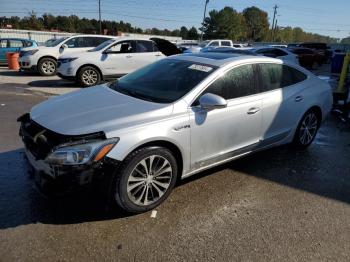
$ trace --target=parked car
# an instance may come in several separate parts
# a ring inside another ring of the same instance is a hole
[[[215,40],[206,40],[200,43],[198,47],[200,49],[197,51],[205,51],[213,49],[219,47],[233,47],[233,42],[230,40],[223,40],[217,39]]]
[[[182,52],[173,44],[163,39],[152,38],[152,40],[146,39],[120,38],[114,40],[110,40],[88,51],[60,56],[58,60],[58,71],[57,75],[62,78],[75,81],[85,87],[96,85],[103,80],[111,80],[134,71],[139,68],[163,58],[168,55],[178,54]]]
[[[109,203],[130,212],[142,212],[155,208],[168,197],[177,180],[254,152],[283,144],[292,143],[299,148],[306,148],[311,144],[322,122],[331,109],[332,95],[330,85],[296,64],[282,63],[280,59],[213,53],[198,53],[171,56],[151,64],[125,76],[114,82],[80,90],[46,100],[18,119],[21,123],[20,135],[24,141],[27,158],[36,171],[35,178],[43,192],[65,192],[85,185],[98,184],[109,197]]]
[[[322,63],[329,63],[332,57],[333,53],[330,46],[329,47],[326,43],[314,42],[303,42],[305,43],[300,43],[299,46],[302,47],[312,49],[318,53],[322,56],[323,56],[323,60]]]
[[[214,49],[203,51],[204,52],[208,52],[225,53],[237,54],[246,55],[254,55],[254,56],[258,55],[251,50],[249,49],[241,49],[229,47],[219,47]]]
[[[281,60],[289,62],[298,64],[299,62],[296,55],[289,51],[283,48],[271,47],[258,47],[251,50],[257,54],[263,55],[269,57],[281,59]]]
[[[269,47],[282,48],[287,48],[288,46],[284,44],[272,44],[270,45],[269,46]]]
[[[20,52],[21,49],[25,47],[36,47],[38,46],[36,42],[37,41],[27,39],[15,38],[0,38],[0,64],[5,65],[7,64],[6,55],[7,52]]]
[[[324,56],[317,52],[311,49],[307,48],[294,48],[290,49],[287,49],[291,52],[296,55],[299,61],[299,64],[304,67],[310,69],[315,69],[319,66],[321,66],[324,60]]]
[[[200,48],[199,49],[198,43],[194,43],[193,42],[189,43],[182,43],[176,46],[184,53],[188,53],[199,52]]]
[[[19,61],[21,70],[27,70],[38,71],[41,75],[46,76],[51,76],[56,74],[57,66],[57,60],[60,55],[70,54],[90,49],[97,46],[106,41],[115,38],[111,36],[101,35],[76,35],[71,37],[61,38],[57,39],[56,41],[50,42],[45,46],[25,48],[20,52],[20,56]]]

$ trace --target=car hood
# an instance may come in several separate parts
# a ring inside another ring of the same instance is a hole
[[[54,47],[38,46],[31,46],[33,47],[28,47],[22,48],[22,50],[27,51],[27,50],[38,49],[40,51],[45,51],[43,52],[47,51],[48,52],[56,48]]]
[[[52,98],[33,107],[30,113],[31,119],[45,128],[60,134],[67,135],[80,135],[93,133],[102,131],[106,133],[107,137],[110,132],[159,120],[171,114],[173,107],[172,105],[154,103],[138,99],[122,94],[111,89],[106,84],[98,86],[80,90]]]
[[[160,52],[162,52],[164,55],[169,56],[179,54],[183,53],[182,52],[177,46],[170,42],[164,39],[158,38],[150,38],[150,40],[154,41],[156,44]]]

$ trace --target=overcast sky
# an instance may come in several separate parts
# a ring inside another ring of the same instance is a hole
[[[268,12],[271,24],[274,3],[279,6],[277,19],[280,26],[298,26],[309,32],[312,32],[339,38],[350,36],[350,0],[278,0],[257,0],[253,1],[235,0],[210,0],[208,6],[208,11],[215,9],[220,9],[226,6],[230,6],[241,12],[246,7],[254,5]],[[154,27],[161,29],[167,28],[172,30],[183,25],[188,27],[192,26],[199,27],[203,18],[204,6],[205,0],[101,0],[102,6],[102,19],[130,22],[134,26],[140,27],[144,29]],[[67,15],[74,14],[81,17],[98,18],[98,0],[0,0],[0,16],[9,16],[13,15],[24,16],[33,9],[39,15],[47,12],[57,15]]]

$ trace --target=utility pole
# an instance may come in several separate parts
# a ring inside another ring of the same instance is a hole
[[[99,33],[102,34],[102,30],[101,17],[101,0],[98,0],[99,10]]]
[[[204,25],[204,22],[206,14],[207,5],[209,2],[209,0],[205,0],[205,5],[203,19],[202,23],[202,27],[200,41],[203,41]]]
[[[277,9],[278,7],[275,3],[274,10],[273,21],[271,31],[271,40],[273,43],[274,39],[274,32],[275,24],[275,20],[277,13]]]
[[[273,43],[275,40],[275,36],[277,27],[277,23],[278,21],[276,17],[275,24],[273,31]]]

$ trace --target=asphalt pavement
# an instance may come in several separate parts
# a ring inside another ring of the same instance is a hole
[[[33,75],[18,76],[18,72],[11,72],[1,69],[0,77],[0,261],[209,261],[350,261],[350,126],[338,115],[330,115],[320,130],[313,144],[306,151],[297,151],[285,146],[258,153],[196,175],[179,183],[166,202],[157,208],[156,212],[129,216],[123,213],[107,212],[103,201],[95,191],[56,200],[46,199],[35,190],[23,153],[23,145],[18,135],[18,124],[15,119],[41,101],[49,98],[51,94],[74,90],[79,88],[55,78],[48,79]],[[55,90],[50,92],[39,88],[50,88]],[[60,88],[70,88],[64,91]]]

